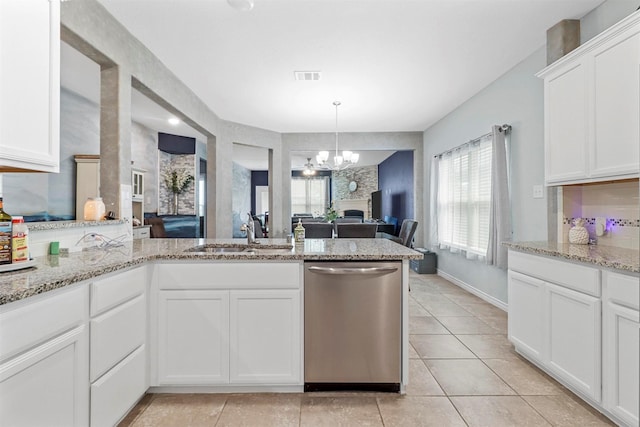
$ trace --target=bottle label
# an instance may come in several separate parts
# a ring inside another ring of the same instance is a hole
[[[0,264],[7,264],[11,263],[12,259],[12,249],[11,245],[12,229],[12,225],[10,221],[2,221],[0,224]]]
[[[28,252],[27,235],[24,233],[14,233],[12,240],[13,249],[12,254],[12,262],[19,262],[28,261],[29,254]]]

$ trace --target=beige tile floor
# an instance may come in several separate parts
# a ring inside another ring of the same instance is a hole
[[[504,312],[436,275],[419,275],[411,272],[409,383],[406,395],[374,393],[238,394],[164,394],[148,395],[137,405],[120,425],[136,427],[189,426],[437,426],[602,426],[614,425],[548,376],[516,354],[507,339],[507,316]]]

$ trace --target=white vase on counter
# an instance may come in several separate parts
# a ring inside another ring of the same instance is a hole
[[[574,225],[569,231],[569,243],[574,244],[589,244],[589,234],[587,230],[584,226],[585,220],[581,218],[577,218],[573,221]]]
[[[99,221],[103,219],[106,210],[105,205],[101,197],[97,197],[93,198],[88,198],[84,206],[84,221]]]

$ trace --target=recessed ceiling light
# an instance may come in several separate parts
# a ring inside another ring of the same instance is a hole
[[[321,72],[319,71],[294,71],[295,80],[300,81],[316,81],[321,79]]]
[[[252,0],[227,0],[228,4],[235,9],[241,11],[246,12],[252,10],[254,6],[254,1]]]
[[[174,126],[178,126],[176,125],[180,124],[180,120],[178,118],[172,117],[168,119],[168,123]]]

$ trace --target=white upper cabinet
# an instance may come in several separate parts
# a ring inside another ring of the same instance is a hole
[[[59,0],[1,0],[0,5],[0,95],[0,172],[27,171],[59,172],[59,122],[60,100],[60,5]]]
[[[545,181],[547,185],[557,185],[634,178],[640,175],[640,12],[636,12],[541,71],[537,76],[544,79],[545,101]]]

